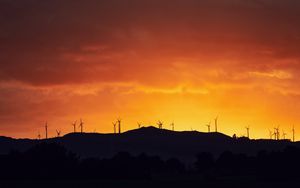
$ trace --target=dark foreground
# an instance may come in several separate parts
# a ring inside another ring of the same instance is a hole
[[[208,187],[212,188],[217,187],[242,187],[246,188],[259,187],[300,187],[300,149],[294,146],[290,146],[281,151],[260,151],[254,156],[249,156],[245,154],[236,154],[229,151],[225,151],[217,158],[210,153],[206,152],[201,152],[196,155],[194,163],[190,165],[186,165],[176,158],[172,158],[164,160],[157,156],[151,156],[144,153],[136,156],[126,152],[120,152],[111,158],[81,158],[58,144],[52,143],[41,143],[24,152],[14,151],[7,154],[0,155],[0,187],[29,187],[33,188],[38,187],[62,187],[66,188],[71,187],[159,187]]]
[[[220,188],[218,187],[227,188],[289,188],[300,188],[300,181],[294,182],[296,181],[282,181],[258,181],[251,179],[243,179],[229,178],[225,179],[216,181],[202,181],[186,179],[187,180],[157,180],[153,181],[145,180],[120,180],[116,181],[108,180],[21,180],[1,181],[0,186],[2,188],[12,188],[16,187],[21,188],[25,187],[36,188],[54,188],[58,187],[67,188],[78,188],[101,187],[143,187],[147,188],[164,187],[164,188],[169,187],[187,187],[199,187]]]

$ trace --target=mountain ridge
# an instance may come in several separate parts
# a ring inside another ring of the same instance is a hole
[[[88,157],[107,158],[112,156],[121,151],[128,152],[134,155],[145,153],[152,155],[157,155],[165,159],[174,157],[186,162],[192,162],[197,154],[200,152],[209,152],[216,156],[220,155],[223,151],[231,151],[237,153],[242,153],[250,155],[255,155],[259,150],[277,151],[282,150],[287,146],[291,145],[296,146],[300,146],[299,142],[293,143],[287,140],[266,140],[268,139],[251,140],[247,138],[236,139],[221,133],[211,132],[213,133],[206,133],[195,131],[175,131],[164,129],[159,129],[151,126],[127,131],[120,134],[108,133],[69,133],[61,137],[52,138],[39,140],[35,139],[15,139],[7,137],[0,137],[0,154],[5,154],[13,150],[18,151],[24,151],[35,145],[43,142],[52,143],[57,143],[62,145],[82,158]]]

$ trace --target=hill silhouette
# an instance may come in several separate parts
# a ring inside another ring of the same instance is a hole
[[[133,155],[138,155],[142,153],[159,156],[164,159],[175,157],[186,163],[193,163],[196,155],[200,152],[208,152],[218,157],[223,151],[230,151],[234,153],[241,153],[249,155],[254,155],[261,150],[272,151],[281,151],[287,146],[291,145],[295,146],[299,146],[298,142],[293,143],[287,140],[249,140],[248,138],[236,139],[220,133],[206,133],[194,131],[184,131],[180,132],[163,129],[159,129],[151,126],[132,130],[119,134],[84,133],[71,133],[67,134],[62,137],[38,140],[30,139],[14,139],[6,137],[0,137],[0,154],[6,154],[13,150],[16,151],[25,151],[37,144],[42,142],[51,143],[57,143],[63,146],[70,151],[83,158],[95,157],[102,158],[112,157],[119,152],[127,152]]]

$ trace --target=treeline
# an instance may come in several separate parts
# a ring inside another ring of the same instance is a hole
[[[0,179],[79,179],[148,179],[157,174],[169,174],[184,173],[185,169],[184,165],[178,159],[170,159],[166,161],[162,160],[160,157],[143,154],[137,156],[133,156],[126,152],[121,152],[109,159],[90,158],[86,159],[81,159],[73,153],[66,150],[63,146],[52,143],[49,144],[45,143],[37,145],[25,152],[12,152],[7,155],[0,156]]]
[[[261,151],[255,156],[249,156],[242,154],[234,154],[228,151],[223,153],[216,159],[209,153],[200,153],[196,156],[194,165],[187,167],[181,162],[175,158],[167,160],[163,160],[157,156],[150,156],[143,154],[137,156],[133,156],[125,152],[121,152],[109,159],[101,159],[97,158],[81,159],[74,154],[68,151],[62,146],[52,143],[42,143],[25,152],[10,152],[9,154],[0,156],[0,179],[151,179],[157,177],[173,177],[188,176],[200,179],[212,180],[224,177],[252,177],[260,179],[279,180],[294,180],[300,178],[298,171],[300,166],[300,148],[288,147],[284,150],[279,152],[271,152]]]
[[[197,155],[197,160],[195,166],[197,173],[201,174],[204,178],[209,179],[213,179],[221,177],[252,177],[258,180],[264,180],[289,181],[298,180],[300,177],[299,168],[300,170],[300,149],[292,146],[288,146],[282,151],[271,151],[273,152],[262,151],[258,152],[256,156],[248,156],[244,154],[234,154],[231,152],[227,151],[223,153],[216,159],[209,153],[201,153]]]

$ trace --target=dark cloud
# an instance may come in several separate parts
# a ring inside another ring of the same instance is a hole
[[[99,1],[94,0],[80,1],[64,0],[66,1],[50,0],[41,1],[35,0],[0,0],[0,7],[0,69],[0,80],[16,80],[36,85],[68,84],[93,82],[134,81],[142,81],[149,79],[147,74],[136,73],[136,69],[140,72],[146,72],[172,68],[171,62],[179,58],[199,58],[198,63],[222,59],[237,60],[245,59],[240,63],[245,67],[256,70],[272,67],[277,65],[270,62],[261,62],[267,58],[299,59],[300,23],[300,2],[295,0],[282,1],[278,0],[216,0],[208,1],[186,0],[145,1],[135,0],[121,0]],[[93,46],[102,46],[101,50],[83,50]],[[282,67],[290,67],[300,68],[298,64],[287,64]],[[155,81],[156,74],[152,77]]]

